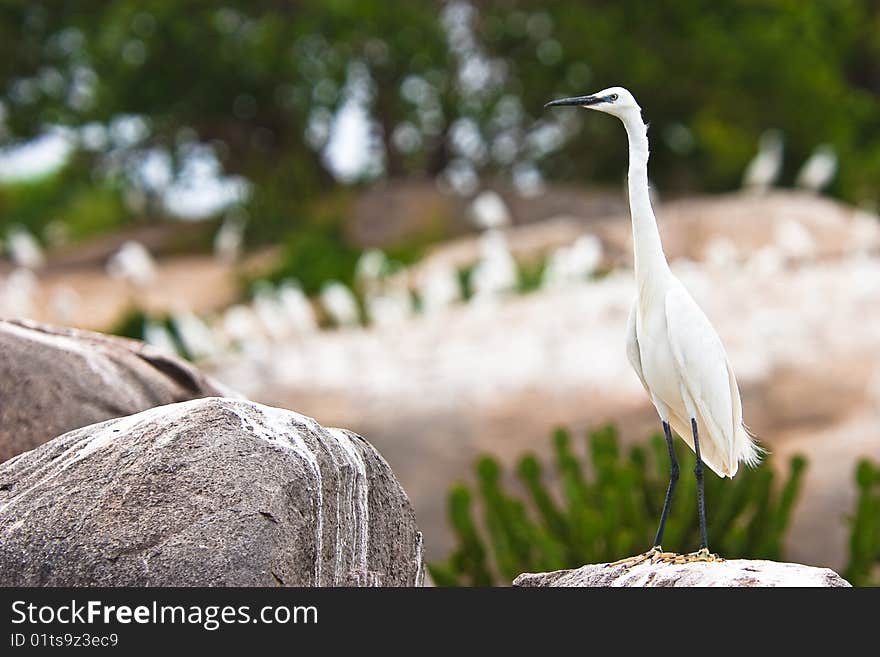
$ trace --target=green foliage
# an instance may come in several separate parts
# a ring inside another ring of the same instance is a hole
[[[67,169],[57,173],[34,179],[0,185],[0,226],[15,224],[21,225],[37,236],[41,235],[50,222],[56,222],[65,227],[67,239],[75,241],[98,235],[118,227],[125,221],[126,213],[120,195],[117,191],[106,185],[93,185],[91,181],[79,179]]]
[[[378,151],[359,183],[384,175],[435,178],[458,160],[468,160],[481,178],[510,177],[517,167],[538,168],[547,179],[618,182],[625,167],[624,136],[616,122],[574,110],[544,111],[547,99],[623,84],[635,91],[652,125],[652,178],[663,191],[721,190],[735,187],[760,135],[768,127],[786,131],[785,182],[817,143],[833,143],[842,163],[832,193],[853,201],[878,201],[880,88],[880,5],[870,0],[791,2],[720,0],[685,0],[671,5],[633,0],[546,3],[539,0],[508,0],[494,3],[390,2],[383,0],[304,0],[293,7],[282,3],[204,2],[185,6],[170,0],[120,0],[110,3],[0,3],[0,100],[3,107],[0,146],[33,138],[50,126],[109,125],[121,115],[142,117],[149,133],[137,144],[78,149],[71,163],[81,181],[111,169],[126,170],[148,151],[167,152],[178,165],[180,144],[193,140],[214,146],[226,174],[242,175],[251,182],[249,241],[269,244],[310,222],[305,204],[335,189],[324,152],[333,116],[346,101],[353,82],[365,88]],[[454,127],[465,125],[481,144],[464,155],[450,139]],[[458,74],[468,60],[479,60],[492,74],[465,84]],[[529,136],[563,123],[562,138],[546,147]],[[98,214],[106,219],[108,206],[100,205]]]
[[[520,294],[534,291],[540,288],[546,264],[546,260],[540,259],[533,262],[526,262],[518,263],[517,269],[518,275],[518,281],[517,290]]]
[[[578,567],[586,563],[607,562],[651,548],[668,482],[668,456],[663,436],[653,436],[650,442],[651,459],[640,445],[622,455],[614,427],[606,426],[590,433],[586,444],[590,468],[575,454],[569,433],[561,428],[553,434],[556,471],[548,477],[536,457],[528,454],[519,461],[515,473],[526,495],[511,494],[503,486],[501,469],[495,460],[485,456],[477,463],[477,489],[483,518],[477,522],[469,488],[458,484],[449,495],[449,512],[458,544],[447,562],[429,566],[438,585],[486,585],[507,583],[520,573]],[[707,470],[705,489],[708,510],[710,547],[723,555],[753,558],[782,559],[782,542],[807,463],[801,456],[790,459],[788,476],[779,486],[770,463],[765,462],[755,469],[742,469],[734,480],[722,480]],[[691,551],[699,545],[695,477],[681,476],[667,523],[664,548],[678,551]],[[692,471],[695,459],[689,449],[676,450],[683,475]]]
[[[133,308],[126,313],[108,333],[122,337],[126,337],[132,339],[143,340],[145,323],[149,318],[141,309]]]
[[[863,585],[880,586],[880,467],[867,460],[861,460],[856,468],[856,482],[859,496],[854,515],[850,519],[851,530],[849,563],[843,575],[854,585]]]
[[[331,280],[337,280],[353,288],[355,268],[360,254],[359,250],[346,244],[335,226],[309,226],[300,231],[291,232],[285,243],[279,265],[271,274],[270,279],[277,282],[291,277],[299,281],[305,293],[311,296],[319,293],[323,284]]]
[[[149,315],[139,308],[132,308],[118,321],[116,325],[107,332],[110,334],[133,339],[143,341],[145,336],[145,325],[148,320],[162,324],[168,331],[175,345],[177,353],[183,358],[193,361],[193,356],[188,353],[182,341],[174,324],[169,316],[162,317]]]
[[[880,141],[876,136],[880,83],[880,31],[876,30],[880,6],[870,0],[801,3],[763,1],[746,3],[735,0],[686,0],[673,5],[627,0],[611,2],[541,2],[537,0],[517,0],[484,6],[479,23],[479,36],[489,52],[511,63],[508,83],[530,116],[540,117],[545,99],[582,94],[620,83],[635,92],[651,125],[653,176],[660,189],[729,189],[738,185],[744,167],[756,150],[758,134],[771,127],[784,130],[786,143],[784,182],[789,182],[810,151],[819,143],[831,142],[841,156],[841,167],[832,191],[851,200],[878,199],[874,183],[880,173]],[[625,138],[616,123],[583,113],[571,118],[578,131],[568,143],[544,162],[544,172],[553,178],[618,180],[625,167]]]

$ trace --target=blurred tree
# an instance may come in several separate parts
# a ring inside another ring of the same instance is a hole
[[[437,16],[437,3],[392,4],[378,1],[202,3],[185,7],[167,0],[123,1],[111,3],[64,3],[56,7],[41,3],[5,2],[0,5],[0,81],[4,142],[13,143],[38,136],[51,124],[78,128],[81,146],[93,156],[76,161],[126,186],[148,187],[136,174],[148,157],[162,157],[179,171],[196,143],[209,145],[227,173],[241,175],[253,183],[252,237],[272,239],[295,221],[306,203],[335,182],[323,153],[336,113],[345,103],[358,102],[373,106],[377,133],[383,136],[384,146],[368,175],[404,173],[403,155],[391,146],[395,127],[416,110],[398,92],[406,79],[414,76],[442,81],[446,74],[446,39]],[[441,130],[422,143],[421,152],[442,162],[444,136]]]
[[[624,170],[624,135],[612,121],[585,120],[585,112],[544,112],[545,100],[622,83],[635,91],[652,123],[654,180],[663,191],[734,189],[765,128],[777,127],[785,131],[787,180],[817,143],[831,142],[842,158],[832,192],[853,201],[878,201],[875,182],[880,172],[880,6],[869,0],[820,0],[809,4],[784,0],[687,0],[673,4],[618,0],[548,3],[531,0],[390,2],[364,0],[173,3],[169,0],[57,3],[2,0],[0,12],[0,146],[33,138],[52,126],[69,126],[79,149],[67,166],[78,172],[55,179],[60,187],[97,176],[99,191],[126,200],[126,213],[142,216],[158,213],[156,188],[166,166],[183,178],[216,159],[223,172],[250,181],[250,239],[268,242],[309,223],[310,202],[340,182],[350,184],[385,176],[434,176],[463,194],[476,190],[480,180],[502,175],[526,192],[539,189],[543,179],[618,181]],[[335,170],[332,153],[355,145],[339,126],[354,117],[367,124],[368,137],[350,170]]]
[[[786,141],[785,176],[788,181],[817,143],[831,142],[841,155],[841,169],[833,190],[851,200],[878,200],[874,182],[880,172],[880,66],[880,4],[866,0],[795,2],[780,0],[729,1],[691,0],[673,3],[646,3],[635,0],[593,0],[588,2],[546,3],[530,0],[484,3],[480,31],[493,55],[509,63],[507,86],[517,94],[530,116],[540,118],[542,103],[550,98],[581,94],[621,83],[635,92],[652,127],[652,176],[663,189],[730,189],[738,186],[743,169],[756,150],[758,135],[768,128],[782,128]],[[545,170],[553,178],[613,179],[625,171],[625,137],[614,122],[576,118],[565,148],[547,159]]]

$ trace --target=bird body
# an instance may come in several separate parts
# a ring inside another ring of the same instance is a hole
[[[781,133],[777,130],[768,130],[761,135],[759,142],[759,151],[747,166],[743,178],[743,187],[754,191],[765,192],[776,182],[782,170],[784,146]]]
[[[645,291],[641,290],[633,304],[627,331],[627,354],[631,364],[649,395],[660,417],[694,450],[690,418],[696,418],[701,444],[701,459],[720,477],[734,477],[741,461],[753,466],[758,461],[758,452],[743,423],[741,401],[736,380],[721,342],[706,316],[681,283],[670,273],[664,282]]]
[[[650,199],[647,168],[649,153],[647,129],[641,115],[641,109],[629,91],[620,87],[613,87],[592,95],[553,101],[547,105],[575,105],[597,110],[616,116],[622,121],[628,135],[629,153],[628,188],[633,235],[634,263],[637,293],[630,312],[627,333],[627,356],[662,420],[672,466],[670,483],[652,555],[659,555],[664,526],[678,474],[670,427],[695,451],[697,459],[698,504],[702,543],[698,558],[708,559],[703,492],[703,462],[721,477],[734,477],[740,463],[755,464],[761,452],[753,442],[742,420],[742,405],[737,383],[720,338],[699,306],[668,266]]]
[[[832,146],[828,144],[819,145],[804,164],[796,177],[796,185],[815,193],[819,193],[832,182],[836,174],[838,164],[836,152]]]
[[[618,95],[617,115],[623,122],[628,134],[630,154],[628,182],[632,221],[637,297],[633,304],[627,337],[627,351],[630,361],[663,421],[668,422],[693,450],[694,446],[690,419],[695,418],[701,442],[703,461],[719,476],[734,477],[740,462],[757,463],[758,453],[743,424],[741,401],[736,380],[719,337],[701,308],[669,268],[663,249],[649,194],[647,168],[649,154],[647,127],[642,120],[640,108],[627,90],[616,88],[596,95]]]

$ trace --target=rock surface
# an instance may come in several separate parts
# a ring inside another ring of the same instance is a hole
[[[628,568],[624,565],[597,564],[584,566],[578,569],[539,573],[527,573],[519,575],[513,582],[513,586],[524,587],[850,587],[849,583],[832,570],[791,563],[784,563],[762,560],[746,560],[738,559],[718,563],[700,562],[682,564],[658,563],[644,563]]]
[[[127,415],[157,406],[205,396],[232,396],[236,394],[202,374],[183,360],[168,355],[140,342],[91,332],[15,320],[0,320],[0,430],[0,462],[33,448],[62,433],[108,419]]]
[[[72,431],[0,465],[0,586],[276,586],[351,585],[420,586],[423,580],[422,540],[411,505],[384,459],[366,440],[348,431],[325,428],[306,416],[237,399],[205,398],[164,406]]]

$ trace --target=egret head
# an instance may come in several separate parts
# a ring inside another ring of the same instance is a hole
[[[624,121],[628,116],[641,117],[641,109],[632,94],[626,89],[622,87],[611,87],[590,95],[566,98],[552,101],[546,104],[545,107],[566,106],[578,106],[600,111],[616,116]]]

